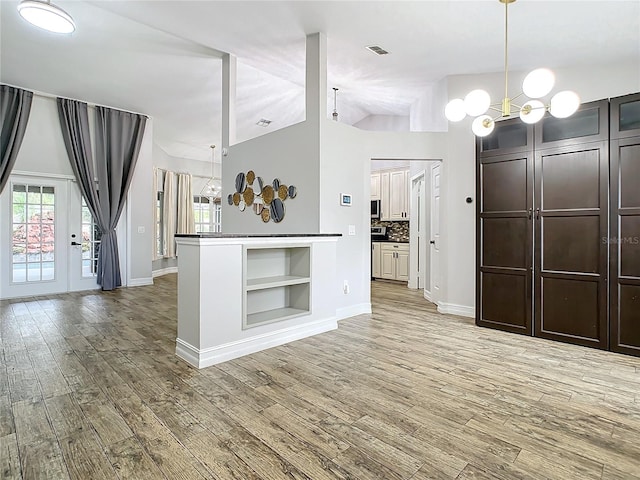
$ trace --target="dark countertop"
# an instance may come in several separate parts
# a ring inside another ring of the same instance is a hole
[[[411,242],[407,241],[401,241],[388,239],[386,240],[376,240],[372,239],[372,242],[381,243],[393,243],[404,244],[408,244]]]
[[[330,234],[320,233],[302,234],[304,233],[278,234],[242,234],[220,233],[196,233],[194,234],[175,234],[175,238],[267,238],[282,237],[286,238],[297,237],[339,237],[343,234],[336,233]]]

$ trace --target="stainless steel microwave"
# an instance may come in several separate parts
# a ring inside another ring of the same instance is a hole
[[[380,200],[371,200],[371,218],[375,219],[379,219],[381,214],[380,209]]]

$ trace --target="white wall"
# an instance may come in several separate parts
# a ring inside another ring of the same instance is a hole
[[[406,132],[410,131],[410,121],[409,116],[383,115],[370,115],[353,124],[354,127],[364,130],[373,131],[385,131]]]
[[[438,82],[429,86],[420,97],[413,102],[410,108],[410,131],[419,132],[447,132],[447,122],[444,116],[444,109],[448,101],[447,82],[446,78]]]
[[[140,154],[130,188],[127,207],[123,212],[118,230],[119,236],[119,248],[122,264],[127,266],[128,272],[122,271],[123,281],[133,285],[151,283],[151,251],[153,238],[152,193],[152,145],[153,121],[148,119]],[[31,111],[24,139],[14,167],[14,172],[70,176],[74,177],[63,141],[55,98],[34,95]],[[123,230],[127,231],[129,242],[120,234]],[[93,124],[93,115],[90,108],[90,123]],[[144,233],[138,233],[138,227],[144,229]],[[123,228],[122,221],[128,224]]]
[[[446,153],[446,135],[438,133],[417,133],[369,132],[331,121],[327,121],[321,124],[320,197],[319,208],[321,233],[340,233],[344,236],[338,241],[336,290],[338,294],[338,316],[343,317],[363,312],[370,304],[370,167],[372,158],[399,159],[442,159]],[[353,197],[353,205],[349,207],[340,206],[340,193],[350,193]],[[349,294],[345,295],[342,290],[344,279],[351,287]],[[348,236],[349,225],[355,225],[356,236]]]
[[[449,123],[447,158],[443,165],[442,206],[442,267],[446,280],[443,302],[449,307],[473,314],[475,306],[475,139],[471,131],[471,119],[467,118],[459,123]],[[557,83],[554,92],[569,88],[576,91],[585,102],[637,92],[640,88],[640,59],[635,63],[596,66],[592,65],[569,68],[555,69]],[[474,88],[486,88],[494,101],[500,100],[504,93],[504,78],[502,73],[473,76],[452,76],[447,78],[449,98],[461,98]],[[510,84],[514,86],[510,91],[518,90],[527,72],[510,72]],[[474,199],[472,204],[464,203],[467,195]]]
[[[222,229],[224,233],[317,233],[319,229],[319,210],[318,203],[320,187],[318,180],[319,174],[319,134],[313,122],[307,121],[231,146],[227,157],[222,159]],[[256,176],[262,178],[266,185],[272,183],[273,179],[280,178],[281,184],[297,186],[297,195],[295,199],[288,198],[284,203],[286,209],[284,219],[278,224],[271,220],[265,223],[249,208],[241,212],[237,207],[228,205],[227,196],[235,191],[235,178],[239,172],[246,173],[252,169]]]

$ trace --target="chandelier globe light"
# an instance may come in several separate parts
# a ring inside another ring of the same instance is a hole
[[[445,108],[445,117],[452,122],[459,122],[467,116],[476,117],[472,123],[472,131],[476,136],[481,137],[487,136],[494,130],[496,121],[518,115],[524,123],[533,124],[541,120],[547,111],[556,118],[567,118],[577,111],[580,105],[580,97],[573,91],[562,91],[554,95],[547,104],[540,99],[549,95],[555,84],[555,74],[547,68],[539,68],[532,71],[525,77],[522,86],[522,92],[511,99],[508,92],[508,5],[517,0],[497,0],[505,6],[504,81],[505,95],[501,102],[492,104],[489,93],[481,89],[472,90],[463,99],[457,98],[450,101]],[[513,102],[522,97],[525,102],[520,105]],[[488,115],[489,111],[497,112],[494,116]]]
[[[74,32],[76,28],[75,22],[69,14],[59,7],[53,4],[48,0],[23,0],[18,4],[17,9],[21,17],[33,25],[53,33],[66,34],[70,34]]]
[[[221,180],[215,177],[214,174],[215,157],[214,155],[215,145],[210,145],[211,151],[211,175],[202,189],[200,193],[201,196],[211,198],[212,200],[216,200],[220,198],[221,194]]]

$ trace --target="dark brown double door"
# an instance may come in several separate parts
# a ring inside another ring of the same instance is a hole
[[[611,350],[640,356],[640,94],[635,94],[611,100],[611,209],[610,260],[611,334]]]
[[[576,142],[548,134],[545,143],[544,126],[535,135],[536,149],[531,147],[533,132],[521,137],[521,145],[478,152],[478,254],[477,323],[483,326],[601,348],[608,348],[607,295],[608,247],[608,149],[602,137],[607,134],[605,121],[599,121],[592,142]]]

